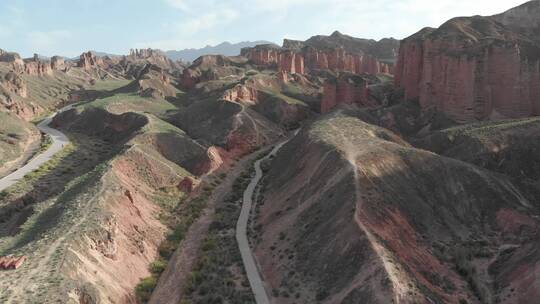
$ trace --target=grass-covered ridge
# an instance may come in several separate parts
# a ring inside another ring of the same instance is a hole
[[[136,93],[120,93],[108,97],[102,98],[79,106],[85,109],[90,108],[98,108],[105,109],[111,112],[119,114],[119,113],[132,112],[146,112],[158,115],[166,113],[167,111],[176,109],[176,107],[164,99],[143,97]]]
[[[501,132],[510,131],[514,132],[518,130],[523,130],[529,128],[538,126],[540,123],[540,118],[532,117],[533,118],[517,119],[511,119],[496,121],[488,121],[465,125],[461,125],[442,130],[440,132],[452,137],[463,136],[469,136],[481,139]]]
[[[30,142],[33,137],[37,138],[39,133],[36,127],[30,123],[22,120],[11,114],[0,111],[0,166],[1,166],[22,156],[24,149]]]

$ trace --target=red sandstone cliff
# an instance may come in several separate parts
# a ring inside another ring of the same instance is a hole
[[[255,64],[269,67],[277,65],[279,71],[283,72],[303,74],[311,70],[330,70],[336,72],[343,72],[377,74],[382,73],[393,74],[393,61],[395,60],[398,41],[394,39],[385,39],[378,41],[355,38],[336,32],[330,36],[315,36],[305,41],[284,40],[283,48],[272,45],[261,45],[251,48],[243,49],[241,54]]]
[[[370,96],[369,84],[368,80],[356,75],[346,74],[341,74],[334,79],[330,79],[325,82],[323,92],[320,109],[321,113],[325,113],[329,112],[339,104],[355,104],[361,106],[366,106],[371,107],[380,105],[380,102]]]
[[[305,73],[304,66],[304,55],[293,51],[287,50],[280,53],[278,65],[279,71],[282,72],[294,73],[303,74]]]
[[[525,30],[515,31],[511,27],[499,22],[493,17],[484,17],[476,16],[469,18],[454,18],[437,29],[426,29],[402,41],[398,60],[396,76],[396,85],[404,89],[406,99],[418,99],[423,110],[436,110],[459,122],[503,118],[515,118],[540,115],[540,43],[524,36]],[[503,14],[496,17],[504,21]]]
[[[11,53],[0,50],[0,62],[5,62],[11,64],[11,68],[14,72],[19,73],[25,73],[29,75],[43,76],[44,75],[51,75],[53,71],[58,70],[63,70],[67,67],[63,57],[55,56],[50,59],[52,60],[44,60],[40,58],[36,53],[33,58],[23,60],[18,53]]]
[[[25,60],[24,69],[25,73],[31,75],[37,75],[41,76],[46,75],[51,75],[53,71],[52,67],[51,66],[51,62],[43,60],[40,59],[36,53],[33,58],[28,60]]]
[[[263,65],[267,66],[273,64],[277,64],[279,60],[281,48],[275,45],[259,45],[252,48],[246,48],[242,49],[241,54],[242,56],[246,57],[251,60],[254,64],[259,65]]]
[[[277,65],[279,70],[284,72],[304,74],[308,70],[329,70],[337,72],[350,72],[358,74],[366,73],[371,74],[378,74],[380,73],[393,74],[393,65],[379,61],[378,59],[370,55],[362,54],[353,54],[346,52],[344,48],[339,48],[327,50],[319,50],[311,47],[307,47],[299,51],[285,49],[281,50],[264,48],[253,48],[244,52],[244,55],[254,63],[258,65],[269,66]]]
[[[371,74],[378,74],[380,73],[393,74],[393,66],[387,63],[380,62],[378,59],[373,56],[365,54],[356,54],[348,53],[344,48],[340,48],[329,50],[323,50],[323,51],[308,47],[305,51],[307,59],[306,65],[310,70],[319,69],[328,69],[334,71],[341,71],[350,72],[358,74],[366,73]]]

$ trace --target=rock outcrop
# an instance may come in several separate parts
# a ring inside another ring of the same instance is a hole
[[[245,48],[241,50],[241,55],[251,60],[254,64],[267,66],[273,64],[277,64],[279,60],[281,48],[279,46],[271,44],[265,44],[263,45],[259,45],[252,48]]]
[[[0,50],[0,62],[5,62],[11,64],[13,69],[16,71],[20,71],[19,72],[24,70],[24,62],[22,58],[21,58],[19,54],[11,52],[7,52],[3,50]]]
[[[233,102],[253,102],[258,100],[258,96],[259,94],[258,90],[250,86],[239,84],[234,87],[230,89],[225,91],[222,96],[221,99]]]
[[[391,64],[382,62],[373,56],[365,54],[355,54],[349,53],[343,48],[339,48],[328,50],[318,50],[312,47],[307,47],[304,51],[306,58],[306,66],[311,70],[322,69],[326,69],[334,71],[341,71],[350,72],[358,74],[366,73],[369,74],[378,74],[380,73],[393,74],[393,67]]]
[[[148,58],[157,55],[162,55],[164,54],[160,51],[149,48],[147,49],[130,49],[130,52],[129,56],[130,56],[141,59]]]
[[[382,73],[393,74],[393,63],[395,59],[398,41],[391,39],[381,40],[381,44],[373,40],[360,39],[336,33],[331,36],[315,36],[305,42],[301,41],[285,40],[282,48],[272,45],[261,45],[251,48],[244,48],[241,54],[251,60],[254,64],[271,67],[277,65],[279,71],[283,72],[303,74],[312,70],[329,70],[337,72],[343,72],[377,74]]]
[[[63,57],[57,56],[52,57],[51,60],[45,60],[41,58],[36,54],[31,58],[27,59],[22,59],[19,54],[11,52],[6,52],[0,49],[0,62],[4,62],[10,64],[13,71],[17,73],[23,73],[36,76],[51,75],[54,70],[63,70],[67,67]]]
[[[44,60],[40,59],[38,55],[36,53],[32,59],[25,60],[24,65],[24,70],[26,74],[31,75],[43,76],[44,75],[51,75],[53,71],[53,70],[51,66],[51,62]]]
[[[244,75],[245,69],[244,69],[247,62],[246,58],[240,57],[229,57],[221,55],[206,55],[200,57],[194,61],[192,65],[185,69],[184,69],[180,78],[180,84],[187,89],[191,89],[195,87],[197,83],[212,80],[216,80],[222,77],[239,77]]]
[[[279,71],[294,73],[304,74],[306,70],[329,70],[337,72],[350,72],[359,74],[363,73],[374,74],[384,73],[389,74],[393,74],[393,66],[387,63],[382,63],[372,56],[366,55],[350,54],[341,48],[329,50],[319,50],[309,47],[299,52],[288,50],[283,50],[279,52],[275,50],[254,49],[244,54],[256,64],[270,66],[277,64]]]
[[[3,256],[1,257],[0,258],[0,269],[5,270],[11,270],[18,269],[25,262],[26,258],[26,256]]]
[[[344,75],[346,76],[339,77],[326,81],[324,85],[324,89],[321,104],[321,113],[327,113],[339,104],[355,104],[363,106],[371,105],[372,100],[370,102],[368,85],[367,81],[358,76]]]
[[[25,82],[20,75],[14,72],[8,72],[4,77],[2,84],[7,90],[21,97],[26,98],[27,96],[27,86]]]
[[[287,50],[280,53],[278,65],[279,71],[282,72],[303,74],[305,73],[304,66],[304,55],[301,53],[297,53],[291,50]]]
[[[51,59],[51,66],[52,70],[64,70],[66,67],[65,61],[63,57],[57,56],[53,56]]]
[[[86,70],[102,67],[104,62],[102,58],[98,56],[94,53],[94,52],[90,51],[82,54],[81,53],[79,61],[77,65],[77,66]]]
[[[144,61],[159,67],[163,69],[171,70],[179,67],[178,64],[168,58],[165,53],[159,50],[149,48],[147,49],[131,49],[129,55],[126,59],[129,61],[137,61],[144,60]]]
[[[526,117],[540,114],[540,45],[535,34],[536,28],[527,28],[532,24],[523,12],[536,12],[521,8],[521,20],[526,20],[521,27],[517,25],[519,21],[513,17],[515,10],[492,17],[475,16],[468,18],[456,18],[447,22],[437,29],[427,28],[402,41],[397,68],[396,85],[404,89],[406,99],[418,99],[423,110],[434,110],[445,114],[456,122],[469,122],[479,120]],[[539,6],[540,1],[532,1],[523,7]]]
[[[399,40],[391,38],[385,38],[378,41],[370,39],[365,39],[348,36],[343,34],[338,31],[336,31],[329,36],[321,35],[314,36],[305,41],[298,41],[285,39],[283,43],[283,48],[300,50],[308,46],[321,50],[325,50],[343,48],[348,53],[355,54],[359,54],[361,53],[370,55],[384,61],[394,62],[397,56],[399,47]]]
[[[171,77],[166,71],[159,67],[151,64],[147,64],[146,66],[140,73],[135,81],[139,94],[144,97],[152,97],[159,98],[172,97],[176,96],[177,91],[171,83]]]

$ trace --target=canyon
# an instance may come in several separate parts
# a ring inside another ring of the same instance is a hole
[[[338,32],[315,36],[304,41],[284,39],[281,46],[268,43],[243,48],[240,55],[202,55],[189,63],[170,59],[165,52],[152,48],[132,49],[125,55],[107,55],[89,50],[74,58],[33,56],[25,59],[16,53],[0,50],[0,267],[0,302],[4,303],[155,304],[236,303],[368,303],[535,304],[540,296],[540,247],[540,117],[540,0],[534,0],[494,16],[455,17],[437,28],[425,28],[401,41],[391,38],[377,40],[357,38]]]
[[[378,103],[369,97],[368,81],[364,81],[360,84],[358,80],[354,81],[346,74],[367,75],[376,75],[380,74],[393,75],[399,41],[394,39],[383,39],[379,41],[360,39],[344,35],[336,31],[331,36],[315,36],[305,41],[284,40],[283,47],[270,44],[259,45],[251,48],[242,48],[241,55],[248,58],[254,65],[277,68],[281,79],[286,82],[289,74],[314,75],[328,72],[335,73],[324,86],[320,112],[325,114],[339,104],[347,104],[356,103],[362,106],[374,105]]]

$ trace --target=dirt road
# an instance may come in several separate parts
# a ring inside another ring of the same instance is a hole
[[[252,199],[253,199],[254,190],[260,181],[263,175],[261,167],[261,163],[265,160],[276,154],[290,139],[288,139],[275,146],[272,151],[263,158],[255,162],[255,175],[244,192],[242,209],[236,227],[236,236],[245,270],[253,293],[257,304],[268,304],[270,303],[268,295],[266,292],[260,273],[252,251],[249,245],[247,234],[247,226],[250,213],[253,203]],[[295,135],[300,131],[298,130],[293,134]]]
[[[71,105],[63,108],[56,113],[48,117],[38,124],[38,128],[43,132],[51,136],[53,143],[46,151],[38,155],[32,159],[25,165],[5,177],[0,179],[0,191],[4,190],[21,180],[27,174],[39,168],[43,164],[52,159],[55,154],[61,150],[65,145],[69,143],[69,140],[66,135],[59,131],[48,126],[56,114],[70,109]]]

